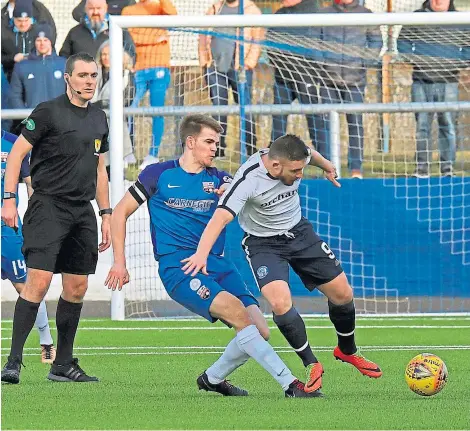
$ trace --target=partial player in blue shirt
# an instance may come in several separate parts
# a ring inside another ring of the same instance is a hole
[[[159,274],[165,288],[171,298],[189,310],[213,322],[219,319],[235,329],[237,334],[218,361],[197,378],[197,383],[200,389],[217,392],[230,396],[246,396],[247,392],[228,383],[224,378],[252,357],[266,369],[281,385],[286,392],[286,396],[309,396],[303,390],[303,384],[297,380],[268,343],[269,330],[255,298],[247,288],[235,266],[223,256],[225,235],[221,235],[211,249],[206,268],[196,276],[186,275],[182,269],[185,260],[195,252],[202,234],[217,207],[218,199],[232,179],[228,173],[219,171],[212,165],[223,129],[213,118],[202,115],[191,115],[184,118],[180,127],[181,140],[184,144],[184,152],[180,159],[151,165],[146,168],[116,207],[112,217],[112,238],[114,254],[114,263],[105,282],[109,289],[121,289],[129,280],[125,259],[126,220],[146,201],[150,217],[150,229],[155,258],[159,263]]]
[[[4,224],[3,219],[1,225],[1,274],[2,280],[9,279],[19,294],[20,294],[26,281],[26,266],[24,257],[22,252],[23,240],[21,220],[18,217],[18,228],[14,229]],[[55,358],[55,350],[49,326],[46,306],[44,301],[41,301],[37,317],[35,324],[39,332],[41,348],[41,358],[42,362],[51,364]],[[3,206],[4,188],[4,178],[7,160],[9,154],[17,137],[17,136],[2,130],[1,151],[1,190],[2,204]],[[28,197],[32,196],[32,191],[29,163],[27,156],[23,161],[20,171],[20,175],[27,187]],[[16,200],[18,205],[18,190],[15,190]]]
[[[14,285],[17,283],[24,283],[26,279],[26,268],[24,258],[21,250],[23,243],[21,219],[18,219],[18,228],[16,229],[6,226],[2,220],[1,226],[2,246],[2,267],[1,271],[2,275],[2,279],[9,279]],[[4,178],[7,159],[15,141],[17,136],[2,130],[1,155],[1,190],[2,204],[3,206],[4,184]],[[31,184],[31,180],[28,160],[26,157],[21,165],[20,176],[26,184],[28,189],[28,196],[32,193]],[[18,196],[18,190],[14,193]],[[18,205],[18,197],[16,198]]]

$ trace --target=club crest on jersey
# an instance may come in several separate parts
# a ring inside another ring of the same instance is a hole
[[[203,182],[203,188],[204,192],[209,193],[209,194],[214,192],[215,187],[215,183],[213,182]]]
[[[201,299],[205,300],[209,298],[210,296],[210,291],[207,287],[203,285],[198,289],[196,293],[201,297]]]
[[[98,153],[101,147],[101,140],[99,139],[95,139],[94,142],[95,152]]]
[[[3,163],[7,162],[8,154],[10,153],[6,152],[1,152],[1,162]]]
[[[262,279],[266,277],[268,273],[268,269],[267,266],[263,266],[265,265],[261,266],[257,269],[257,275],[259,279]]]

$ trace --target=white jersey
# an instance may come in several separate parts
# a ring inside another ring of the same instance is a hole
[[[295,181],[292,186],[285,185],[279,180],[271,176],[264,165],[261,156],[268,153],[270,149],[263,149],[253,155],[238,169],[230,185],[219,201],[219,206],[231,212],[234,216],[238,215],[241,228],[248,234],[260,237],[269,237],[284,234],[301,221],[301,209],[298,191],[300,180]]]

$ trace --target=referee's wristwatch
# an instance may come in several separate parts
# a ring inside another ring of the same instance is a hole
[[[12,192],[8,192],[4,191],[3,196],[3,200],[10,199],[16,199],[17,197],[16,193]]]
[[[105,209],[99,210],[99,216],[107,215],[111,215],[112,213],[112,209],[110,208]]]

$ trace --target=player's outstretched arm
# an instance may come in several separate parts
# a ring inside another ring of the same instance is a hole
[[[108,175],[106,169],[104,154],[102,152],[99,156],[97,171],[97,177],[96,200],[100,210],[110,208],[109,194]],[[111,214],[103,214],[101,224],[102,240],[99,246],[99,252],[102,252],[109,248],[111,244]]]
[[[324,157],[317,151],[311,148],[310,149],[310,158],[309,165],[318,167],[324,171],[325,177],[337,187],[341,187],[341,184],[337,180],[337,172],[335,167],[332,162],[328,160]]]
[[[114,290],[117,288],[121,290],[123,286],[129,282],[129,274],[126,268],[125,249],[126,225],[127,219],[138,209],[139,204],[129,192],[126,192],[125,196],[123,197],[114,210],[111,219],[111,236],[113,248],[114,263],[108,274],[105,284],[108,288]]]
[[[4,190],[6,192],[16,193],[20,171],[23,160],[33,147],[23,135],[20,135],[14,144],[8,156],[6,170],[5,169]],[[2,219],[7,226],[14,228],[18,226],[18,216],[16,199],[3,199],[2,215]]]
[[[190,257],[182,260],[183,265],[182,270],[187,274],[191,273],[193,277],[200,271],[207,276],[207,259],[211,250],[217,239],[225,227],[227,225],[233,220],[234,216],[228,210],[221,208],[217,208],[208,224],[207,225],[200,239],[196,253]]]

